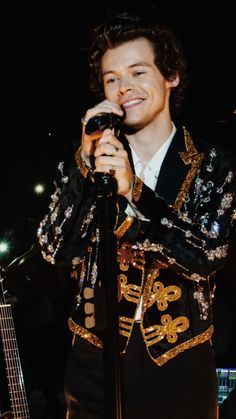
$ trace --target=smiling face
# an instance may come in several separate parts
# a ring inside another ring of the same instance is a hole
[[[161,118],[170,118],[169,109],[169,97],[171,88],[177,85],[179,81],[178,77],[171,81],[166,81],[154,63],[154,52],[152,46],[146,38],[138,38],[138,39],[124,43],[114,48],[107,50],[103,56],[101,65],[105,96],[109,100],[123,107],[126,112],[125,122],[128,126],[139,129]]]

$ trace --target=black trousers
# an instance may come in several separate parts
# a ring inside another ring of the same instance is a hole
[[[141,335],[139,324],[135,324],[131,339],[126,352],[121,359],[122,401],[123,419],[217,419],[217,380],[213,354],[210,344],[206,342],[179,355],[161,367],[157,366],[151,359],[148,354]],[[65,377],[65,395],[68,408],[67,419],[104,419],[103,405],[104,401],[103,384],[103,358],[102,351],[80,337],[76,337],[67,365]]]

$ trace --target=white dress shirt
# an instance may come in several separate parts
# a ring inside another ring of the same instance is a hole
[[[156,185],[158,177],[160,172],[161,166],[166,155],[167,151],[176,132],[176,128],[172,121],[173,130],[169,137],[156,152],[148,163],[144,169],[142,163],[133,148],[130,146],[133,162],[134,164],[135,174],[143,180],[143,181],[150,189],[155,190]],[[125,212],[129,215],[136,216],[143,219],[148,220],[142,216],[138,211],[138,213],[128,204]],[[135,322],[141,319],[142,295],[140,301],[140,302],[137,308],[135,316]]]

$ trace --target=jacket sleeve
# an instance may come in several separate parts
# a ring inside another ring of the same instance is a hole
[[[157,253],[155,257],[161,262],[184,276],[193,280],[205,279],[224,265],[229,248],[231,235],[233,232],[236,219],[236,190],[235,169],[229,158],[218,158],[218,162],[210,169],[204,162],[190,188],[185,195],[181,208],[176,210],[174,206],[168,205],[163,198],[149,188],[139,179],[135,178],[133,194],[133,202],[137,209],[151,222],[146,224],[146,241],[134,244],[133,248]]]
[[[95,211],[96,198],[92,172],[80,158],[79,163],[73,162],[67,169],[63,161],[58,166],[58,171],[55,182],[55,190],[51,197],[51,201],[49,206],[49,210],[41,222],[37,233],[43,257],[49,262],[53,264],[57,262],[68,265],[71,264],[72,258],[81,256],[85,253],[91,233]]]

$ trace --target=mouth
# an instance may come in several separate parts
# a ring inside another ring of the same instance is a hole
[[[122,107],[126,110],[133,108],[141,104],[145,99],[139,98],[134,98],[136,99],[132,99],[122,104]]]

